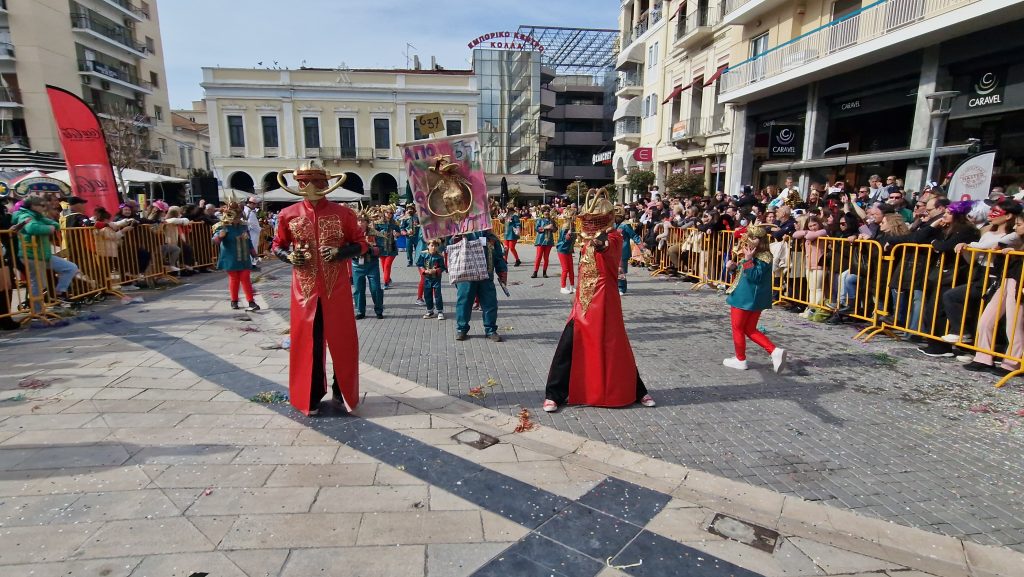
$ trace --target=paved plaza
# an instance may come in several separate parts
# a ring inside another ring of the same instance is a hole
[[[849,381],[818,390],[806,373],[816,369],[798,357],[793,376],[758,384],[763,375],[752,371],[748,383],[716,370],[724,333],[696,317],[722,317],[718,297],[685,294],[685,285],[637,279],[626,311],[644,373],[661,404],[653,409],[602,410],[571,408],[551,417],[532,410],[537,429],[517,433],[519,404],[535,408],[543,374],[567,304],[542,292],[522,269],[513,273],[515,295],[532,294],[518,313],[508,306],[500,324],[510,341],[496,345],[478,335],[454,349],[452,321],[424,321],[420,308],[398,302],[409,290],[411,268],[401,270],[386,319],[361,321],[364,352],[369,362],[394,342],[409,361],[383,371],[364,362],[361,371],[363,401],[355,417],[334,414],[308,419],[284,404],[252,402],[254,396],[286,392],[288,352],[275,347],[286,335],[287,321],[274,310],[247,315],[227,309],[222,275],[204,275],[165,291],[143,291],[141,304],[108,303],[80,313],[67,326],[29,330],[0,339],[0,575],[7,577],[298,577],[629,576],[774,577],[798,576],[889,577],[1017,577],[1024,554],[980,544],[974,533],[959,539],[878,519],[871,509],[797,496],[815,477],[823,492],[847,478],[896,475],[894,462],[914,462],[932,484],[887,482],[857,495],[908,495],[907,485],[918,484],[922,503],[957,460],[988,467],[957,482],[962,488],[986,475],[1010,477],[1010,463],[995,463],[994,447],[1019,450],[1019,436],[998,432],[967,410],[943,430],[921,431],[884,464],[856,463],[846,431],[874,423],[877,456],[892,452],[884,440],[935,411],[946,421],[956,408],[920,401],[887,416],[882,391],[855,393],[873,402],[854,412],[836,399],[869,380],[852,369]],[[738,463],[757,451],[734,448],[772,439],[801,472],[811,445],[772,437],[783,420],[797,438],[820,434],[837,467],[784,475],[795,487],[781,491],[755,478],[724,479],[722,462]],[[261,304],[287,299],[286,269],[268,265],[259,284]],[[654,346],[681,360],[669,377],[656,377]],[[659,303],[658,328],[634,321],[644,300]],[[981,509],[1013,487],[994,484],[969,501]],[[820,348],[843,333],[831,331],[803,339],[800,346]],[[664,342],[675,331],[701,341],[700,350],[678,352],[686,341]],[[482,401],[464,393],[489,378],[497,381]],[[699,448],[707,462],[672,463]],[[414,366],[429,387],[403,377]],[[950,442],[916,445],[925,434]],[[791,318],[777,314],[765,321],[769,327]],[[987,455],[967,462],[965,447]],[[874,371],[908,371],[900,362]],[[738,391],[712,397],[701,388]],[[452,353],[453,364],[438,363],[444,350]],[[781,392],[787,387],[799,387],[801,396]],[[891,378],[872,387],[892,389]],[[797,332],[773,327],[772,335]]]
[[[475,312],[469,341],[454,342],[454,286],[444,286],[448,320],[421,320],[423,308],[414,304],[416,268],[406,268],[403,254],[396,262],[394,288],[385,292],[386,318],[360,320],[361,360],[382,370],[466,400],[471,387],[483,386],[490,393],[478,403],[507,415],[528,406],[542,424],[652,457],[776,491],[947,535],[1024,550],[1024,420],[1014,414],[1024,408],[1024,382],[1017,380],[1000,390],[992,388],[995,378],[963,371],[955,360],[932,360],[915,351],[916,345],[879,337],[865,345],[852,339],[856,328],[812,323],[786,311],[767,311],[761,323],[767,336],[791,351],[790,370],[776,376],[766,355],[750,342],[750,371],[740,372],[721,366],[721,359],[732,354],[725,299],[709,288],[693,291],[690,284],[631,270],[629,295],[623,299],[626,324],[642,376],[659,404],[655,409],[570,408],[550,416],[539,412],[548,365],[570,307],[572,295],[560,295],[557,265],[548,270],[551,278],[531,279],[532,262],[510,269],[511,299],[499,294],[499,330],[508,341],[498,344],[483,339],[479,313]],[[275,310],[287,315],[289,274],[274,272],[259,285]],[[532,247],[520,245],[521,257],[532,256]]]

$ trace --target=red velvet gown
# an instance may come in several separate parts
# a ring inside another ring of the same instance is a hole
[[[273,247],[294,251],[298,245],[307,245],[311,258],[306,265],[292,268],[290,331],[291,341],[289,375],[290,403],[305,415],[318,406],[320,400],[326,394],[325,343],[333,361],[336,380],[347,410],[352,411],[359,402],[358,342],[350,280],[352,262],[347,258],[326,263],[320,258],[320,246],[341,247],[351,244],[361,244],[361,252],[367,251],[364,231],[358,226],[355,211],[324,199],[314,205],[307,200],[289,206],[279,213]]]
[[[606,407],[622,407],[638,402],[647,392],[639,375],[630,342],[626,334],[617,282],[622,252],[623,238],[618,229],[608,233],[606,250],[599,252],[593,251],[585,243],[581,253],[575,302],[551,365],[545,397],[561,405],[565,403]]]

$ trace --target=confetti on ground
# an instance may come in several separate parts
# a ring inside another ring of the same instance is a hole
[[[982,404],[978,405],[970,406],[970,412],[975,413],[991,413],[996,412],[989,405]]]
[[[523,408],[518,415],[519,423],[513,431],[517,433],[525,432],[533,430],[537,428],[537,424],[532,421],[528,409]]]
[[[288,396],[278,391],[265,391],[252,396],[249,400],[253,402],[269,404],[282,404],[288,402]]]
[[[272,298],[280,298],[284,295],[282,293],[276,292],[270,292],[269,295]]]
[[[121,299],[121,304],[134,304],[143,303],[146,301],[141,297],[125,297]]]
[[[258,346],[262,350],[278,350],[282,349],[281,344],[275,343],[265,343]]]
[[[212,488],[208,488],[204,490],[202,494],[204,496],[209,496],[213,493],[213,489]]]
[[[488,378],[485,384],[482,386],[473,387],[469,389],[469,396],[479,399],[482,399],[489,395],[489,390],[494,387],[499,385],[499,382],[493,378]]]
[[[1,400],[4,402],[19,402],[27,400],[26,394],[20,393],[12,397]]]
[[[277,333],[280,334],[285,335],[290,334],[290,328],[286,328]]]
[[[31,389],[39,389],[44,388],[50,386],[50,382],[39,379],[28,379],[20,381],[18,385],[20,388]]]
[[[246,325],[246,326],[235,327],[236,330],[243,332],[261,332],[259,328],[258,327]]]

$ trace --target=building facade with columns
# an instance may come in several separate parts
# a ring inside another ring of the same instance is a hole
[[[1019,55],[1024,45],[1024,2],[1018,0],[816,0],[727,0],[722,22],[742,30],[740,41],[733,45],[729,69],[721,76],[720,100],[736,107],[731,153],[730,187],[750,183],[760,186],[777,183],[788,174],[798,178],[803,191],[811,184],[842,178],[854,185],[866,183],[870,174],[905,176],[907,190],[920,191],[927,181],[939,181],[970,153],[981,148],[998,150],[996,177],[1009,183],[1024,180],[1024,150],[1017,135],[1024,124],[1024,72]],[[951,107],[943,113],[938,94],[956,90]],[[926,175],[933,136],[937,138],[935,169]]]
[[[370,195],[373,202],[387,202],[393,192],[403,191],[407,178],[398,144],[424,138],[415,125],[415,116],[435,112],[442,114],[447,134],[476,132],[479,95],[473,70],[339,70],[306,68],[291,70],[224,68],[203,68],[206,119],[209,124],[212,169],[223,186],[254,193],[277,189],[276,173],[283,168],[295,168],[306,159],[318,159],[330,172],[347,174],[345,188]]]

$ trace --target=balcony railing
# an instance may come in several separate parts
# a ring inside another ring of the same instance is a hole
[[[329,160],[368,160],[373,158],[373,149],[360,147],[321,147],[319,150],[318,158]]]
[[[14,45],[9,42],[0,42],[0,58],[5,58],[7,57],[12,58],[15,56],[15,52]]]
[[[637,135],[640,133],[641,125],[640,119],[636,117],[628,117],[615,121],[614,132],[614,137],[618,137],[632,135]]]
[[[0,87],[0,103],[21,103],[21,97],[18,89],[7,87]]]
[[[134,5],[127,0],[104,0],[109,4],[114,5],[140,19],[148,18],[150,16],[146,12],[139,7]]]
[[[720,11],[714,8],[708,8],[687,14],[685,17],[680,16],[680,21],[677,25],[676,32],[676,41],[681,40],[690,36],[703,29],[709,33],[711,27],[715,26],[721,19],[721,15]]]
[[[137,42],[132,34],[125,28],[114,25],[108,25],[98,21],[87,14],[79,14],[71,14],[71,23],[73,29],[81,29],[90,30],[110,40],[135,52],[145,54],[147,53],[146,45]]]
[[[860,45],[911,25],[979,1],[975,0],[881,0],[854,13],[829,23],[731,67],[721,78],[721,93],[727,93],[800,67],[854,46]]]
[[[153,86],[151,82],[142,80],[136,75],[126,71],[118,69],[102,62],[89,60],[90,61],[82,60],[78,62],[80,72],[92,72],[147,90],[152,90]]]
[[[715,115],[700,117],[695,117],[674,124],[669,130],[671,139],[674,142],[689,140],[698,137],[705,137],[717,134],[723,134],[729,132],[729,128],[726,124],[726,116],[723,111],[722,113]]]
[[[617,78],[616,83],[616,91],[626,88],[639,87],[643,86],[643,73],[620,73]]]

